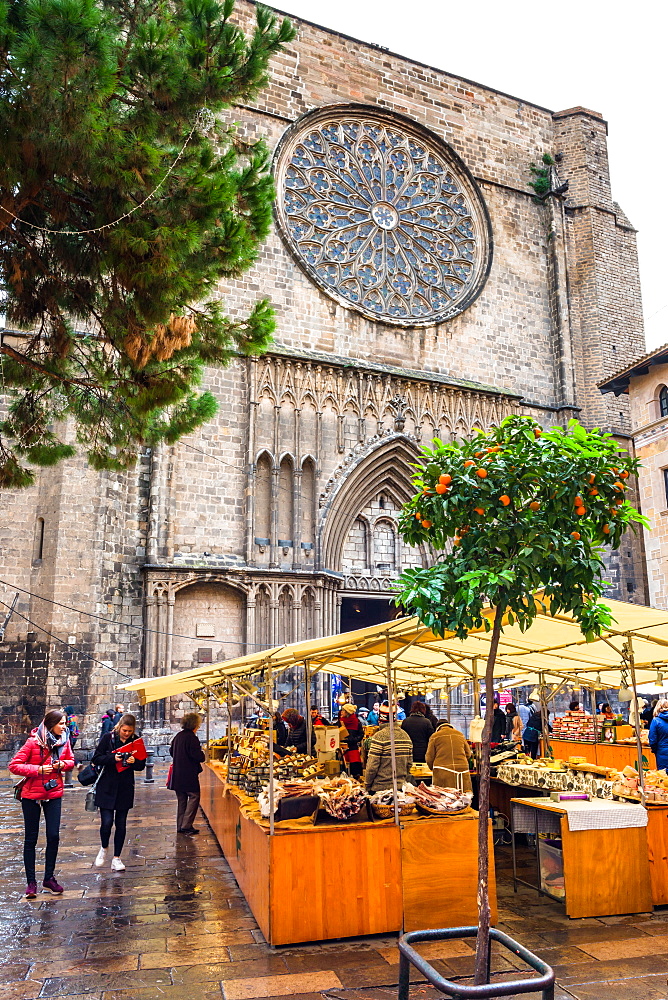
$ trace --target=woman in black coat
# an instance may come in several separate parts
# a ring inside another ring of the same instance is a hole
[[[424,763],[426,751],[430,738],[434,732],[432,724],[425,714],[426,706],[423,702],[415,701],[411,707],[410,716],[401,723],[402,729],[407,733],[413,743],[413,761],[417,763]]]
[[[110,864],[113,871],[121,871],[126,868],[120,857],[126,834],[127,815],[134,802],[134,772],[145,769],[145,760],[138,761],[131,754],[125,761],[121,755],[124,746],[137,738],[135,716],[125,713],[110,732],[102,736],[92,758],[92,764],[103,769],[95,788],[95,802],[100,811],[101,824],[100,829],[101,848],[95,860],[95,866],[100,867],[105,864],[112,828],[115,824],[114,841],[114,855]],[[119,773],[116,766],[117,762],[125,765]]]
[[[193,826],[200,800],[200,789],[199,776],[205,756],[196,733],[201,724],[201,717],[196,713],[188,713],[183,718],[181,732],[176,735],[172,741],[170,751],[173,760],[171,782],[170,786],[177,796],[177,832],[189,835],[199,834],[199,830]]]
[[[288,730],[286,746],[291,747],[298,753],[307,754],[307,743],[306,720],[293,708],[289,708],[282,713],[282,719],[288,724]]]

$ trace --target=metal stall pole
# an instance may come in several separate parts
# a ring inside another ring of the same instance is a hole
[[[206,740],[207,744],[206,751],[206,762],[210,762],[210,752],[209,748],[210,740],[210,690],[208,686],[206,686],[207,695],[206,698]]]
[[[542,739],[543,741],[543,756],[548,757],[551,753],[551,747],[549,742],[548,711],[548,703],[546,697],[544,674],[540,671],[539,676],[539,692],[541,712]]]
[[[228,781],[229,779],[229,769],[231,765],[232,741],[232,704],[233,700],[232,691],[232,681],[228,677],[227,686],[227,699],[228,721],[228,755],[227,759],[228,773]]]
[[[274,799],[274,741],[273,736],[274,732],[273,723],[273,684],[271,664],[266,665],[265,684],[265,691],[268,699],[269,713],[269,795],[270,821],[270,836],[274,835],[274,810],[275,806]]]
[[[474,706],[473,704],[475,715],[479,718],[481,713],[480,700],[480,687],[478,671],[477,657],[473,657],[472,662],[473,692]]]
[[[446,677],[446,693],[447,715],[447,720],[450,724],[451,716],[451,692],[450,681],[449,677]]]
[[[390,735],[393,796],[395,824],[399,827],[399,814],[396,766],[396,754],[394,706],[394,691],[392,683],[392,666],[389,633],[386,633],[386,663],[388,695]]]
[[[635,660],[631,633],[627,633],[627,642],[626,647],[627,659],[630,669],[632,688],[633,692],[635,733],[636,736],[637,758],[641,798],[642,806],[646,805],[644,774],[642,763],[642,743],[640,733],[641,732],[638,701],[636,676],[635,671]]]
[[[307,754],[311,755],[312,749],[312,728],[313,730],[311,715],[311,677],[308,659],[304,661],[305,683],[306,724],[307,738]]]

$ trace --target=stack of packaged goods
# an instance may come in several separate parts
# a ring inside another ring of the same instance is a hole
[[[586,742],[597,742],[600,738],[600,725],[597,718],[582,711],[566,711],[563,716],[554,719],[551,738],[571,741]]]

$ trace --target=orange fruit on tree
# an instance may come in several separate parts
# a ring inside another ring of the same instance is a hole
[[[453,540],[453,545],[457,546],[458,545],[460,544],[461,540],[461,538],[457,537]]]
[[[595,482],[596,478],[595,474],[591,473],[588,478],[588,482],[589,484],[593,484]]]
[[[420,512],[418,511],[416,511],[415,516],[416,519],[421,520],[422,518],[422,516]]]
[[[629,477],[629,472],[627,471],[622,471],[619,475],[620,480],[621,479],[625,479]]]
[[[578,496],[577,495],[574,499],[574,506],[579,507],[577,506],[582,506],[583,502],[583,501],[582,497]]]
[[[571,537],[576,540],[580,540],[581,536],[581,535],[578,531],[575,531],[571,532]]]
[[[471,460],[466,460],[464,463],[464,467],[470,467],[476,465],[475,461]]]
[[[511,501],[510,497],[508,495],[504,494],[499,497],[500,502],[505,506],[509,505]]]
[[[608,534],[609,534],[611,529],[609,524],[605,523],[607,524],[604,524],[602,529],[603,533]]]
[[[482,457],[484,453],[481,451],[477,451],[479,452],[474,453],[474,457],[477,458],[478,458]]]
[[[578,516],[582,516],[586,513],[586,509],[585,507],[581,505],[576,508],[576,513]]]
[[[452,481],[452,476],[448,474],[443,474],[439,476],[439,483],[448,486]]]
[[[482,479],[486,478],[488,474],[487,470],[483,468],[479,468],[476,473],[478,477]]]
[[[541,429],[537,427],[535,428],[534,429],[534,434],[536,438],[539,438],[542,434],[542,429]]]
[[[449,491],[449,486],[445,484],[439,482],[435,488],[436,493],[440,495],[444,494]]]
[[[598,491],[595,489],[593,489],[589,491],[589,495],[592,496],[596,496],[598,495]]]
[[[618,491],[622,491],[626,489],[626,485],[623,483],[618,481],[614,483],[614,488]]]
[[[432,522],[430,520],[426,519],[421,522],[423,527],[425,528],[429,528],[432,526]]]
[[[534,501],[529,504],[530,509],[533,511],[538,511],[540,508],[540,503],[536,501]]]
[[[484,509],[480,507],[476,507],[475,509],[474,507],[474,511],[480,515],[484,515],[485,511]]]

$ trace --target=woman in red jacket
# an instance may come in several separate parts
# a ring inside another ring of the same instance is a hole
[[[35,867],[36,844],[39,836],[40,814],[44,813],[46,833],[45,870],[43,888],[59,896],[64,890],[54,877],[58,849],[62,799],[64,787],[63,773],[74,768],[74,761],[69,741],[69,734],[64,713],[57,710],[50,710],[42,722],[18,751],[8,766],[10,773],[26,778],[21,791],[21,802],[24,820],[24,863],[27,882],[26,899],[34,899],[38,895]]]

